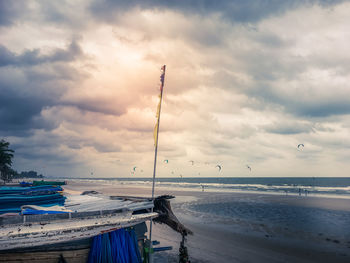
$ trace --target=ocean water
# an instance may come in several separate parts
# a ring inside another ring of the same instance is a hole
[[[323,242],[350,248],[350,211],[346,211],[316,207],[299,205],[283,202],[282,199],[302,195],[298,200],[307,200],[309,196],[323,196],[346,199],[350,199],[350,178],[324,178],[311,177],[307,178],[250,178],[156,178],[156,187],[166,189],[190,190],[201,191],[204,185],[204,193],[201,198],[174,205],[174,209],[181,214],[187,214],[194,220],[199,220],[203,223],[213,223],[218,225],[223,221],[226,229],[228,224],[235,229],[245,229],[249,232],[256,231],[261,235],[271,237],[280,236],[287,236],[314,242]],[[152,178],[136,178],[101,178],[97,179],[85,178],[69,179],[117,185],[144,187],[151,189],[152,185]],[[229,192],[258,193],[260,195],[245,195],[233,199]],[[278,201],[272,202],[265,194],[275,194]],[[220,192],[224,195],[215,195],[210,192]],[[346,202],[350,200],[341,200]]]
[[[278,178],[274,177],[266,178],[255,178],[251,177],[237,178],[221,178],[217,177],[201,178],[197,177],[195,178],[156,178],[156,187],[159,187],[188,190],[196,190],[201,191],[204,187],[204,191],[233,192],[255,192],[276,194],[315,195],[335,197],[350,198],[350,178],[338,177],[282,177]],[[74,180],[85,180],[102,182],[104,181],[110,183],[143,186],[147,186],[151,187],[152,183],[152,178],[133,178],[100,178],[96,179],[90,178],[83,178],[71,179]]]
[[[223,202],[202,202],[190,204],[187,209],[200,213],[203,221],[217,221],[224,218],[226,222],[233,221],[231,222],[243,221],[251,226],[262,226],[259,230],[265,232],[271,235],[293,235],[305,239],[309,238],[332,241],[336,240],[340,242],[350,244],[350,211],[341,211],[312,207],[297,206],[267,202],[252,202],[245,200],[227,200]]]

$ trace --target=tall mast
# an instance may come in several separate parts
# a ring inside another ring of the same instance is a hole
[[[160,97],[159,103],[157,109],[157,122],[154,129],[154,142],[155,146],[154,165],[153,175],[152,188],[152,201],[154,204],[154,192],[155,184],[156,168],[157,158],[158,144],[159,126],[160,122],[161,104],[162,100],[164,83],[165,77],[166,65],[163,65],[161,69],[162,72],[160,78],[160,92],[159,99]],[[149,258],[151,263],[153,262],[153,257],[151,256],[152,240],[152,218],[150,221],[150,231],[149,235],[150,245]],[[153,206],[152,208],[152,213],[153,211]]]
[[[154,129],[154,140],[155,148],[154,167],[153,175],[152,190],[152,199],[154,202],[154,189],[155,185],[156,165],[157,159],[158,141],[159,127],[160,121],[161,105],[163,93],[163,91],[165,76],[166,65],[163,65],[161,69],[162,72],[160,78],[160,92],[159,99],[160,97],[159,103],[157,109],[157,122]]]

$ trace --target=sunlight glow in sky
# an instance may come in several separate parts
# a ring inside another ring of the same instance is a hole
[[[19,171],[32,169],[49,176],[80,177],[108,177],[152,177],[154,155],[153,130],[158,99],[160,68],[165,63],[167,67],[160,126],[158,177],[226,176],[348,176],[350,152],[350,54],[348,50],[350,16],[350,3],[346,1],[265,1],[257,0],[253,2],[218,0],[214,5],[209,1],[110,1],[43,1],[37,0],[10,1],[0,0],[0,137],[10,142],[15,151],[14,168]],[[130,174],[134,165],[140,168],[134,175]],[[220,173],[215,167],[218,163],[223,166]],[[306,147],[298,149],[298,143],[303,143]]]

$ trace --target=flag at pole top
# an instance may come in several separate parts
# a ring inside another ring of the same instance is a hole
[[[159,126],[159,125],[161,106],[163,90],[165,75],[166,64],[161,67],[162,74],[161,72],[160,81],[160,91],[159,100],[160,98],[157,108],[156,115],[157,121],[154,128],[154,146],[157,147],[158,141],[158,136],[159,130],[158,132]]]
[[[160,77],[160,90],[162,93],[164,84],[165,73],[166,65],[163,65],[161,68],[162,73]]]

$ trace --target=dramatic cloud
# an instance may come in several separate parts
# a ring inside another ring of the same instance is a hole
[[[62,49],[58,49],[53,52],[49,55],[40,55],[40,50],[38,49],[31,50],[27,50],[21,54],[17,55],[9,50],[5,46],[0,46],[0,67],[9,66],[15,66],[19,67],[24,66],[33,66],[46,63],[63,62],[67,62],[75,60],[75,59],[83,54],[78,44],[74,40],[66,50]]]
[[[33,129],[54,129],[55,120],[45,120],[41,114],[44,109],[59,104],[61,95],[68,89],[72,82],[81,80],[81,74],[68,63],[83,57],[83,53],[77,43],[74,41],[65,49],[56,49],[47,55],[41,55],[39,49],[31,50],[27,50],[18,55],[12,52],[4,46],[0,46],[0,121],[1,123],[0,130],[8,134],[18,133],[25,134],[29,132]]]
[[[189,16],[197,15],[201,16],[205,16],[209,14],[218,14],[224,18],[231,22],[249,23],[253,23],[270,16],[282,14],[290,10],[304,5],[311,6],[314,4],[318,4],[322,6],[328,6],[344,1],[314,0],[310,1],[300,0],[288,0],[284,1],[272,0],[268,1],[258,0],[251,2],[236,0],[232,1],[222,0],[218,0],[214,2],[209,0],[172,1],[146,0],[148,1],[122,1],[104,0],[102,1],[94,1],[91,5],[91,9],[92,13],[102,20],[114,20],[116,13],[124,12],[131,9],[152,10],[174,10],[180,13],[184,13]]]
[[[27,1],[22,0],[16,1],[12,1],[0,0],[0,27],[3,26],[9,26],[17,22],[17,21],[28,9]]]
[[[159,166],[159,176],[171,176],[170,171],[175,170],[185,176],[216,176],[215,163],[223,164],[221,176],[245,176],[247,162],[254,168],[254,176],[341,176],[344,169],[344,162],[350,155],[350,90],[348,82],[350,75],[350,57],[347,44],[350,40],[348,28],[350,5],[347,1],[214,1],[93,1],[4,1],[0,1],[0,136],[9,141],[16,151],[15,168],[19,170],[35,169],[53,176],[87,177],[93,174],[100,177],[129,176],[132,165],[137,165],[145,171],[137,176],[151,176],[153,160],[153,131],[156,107],[158,103],[160,66],[167,65],[159,142],[159,159],[170,159],[167,167]],[[299,143],[306,145],[302,150],[296,148]],[[189,165],[189,160],[195,160],[196,166]]]

